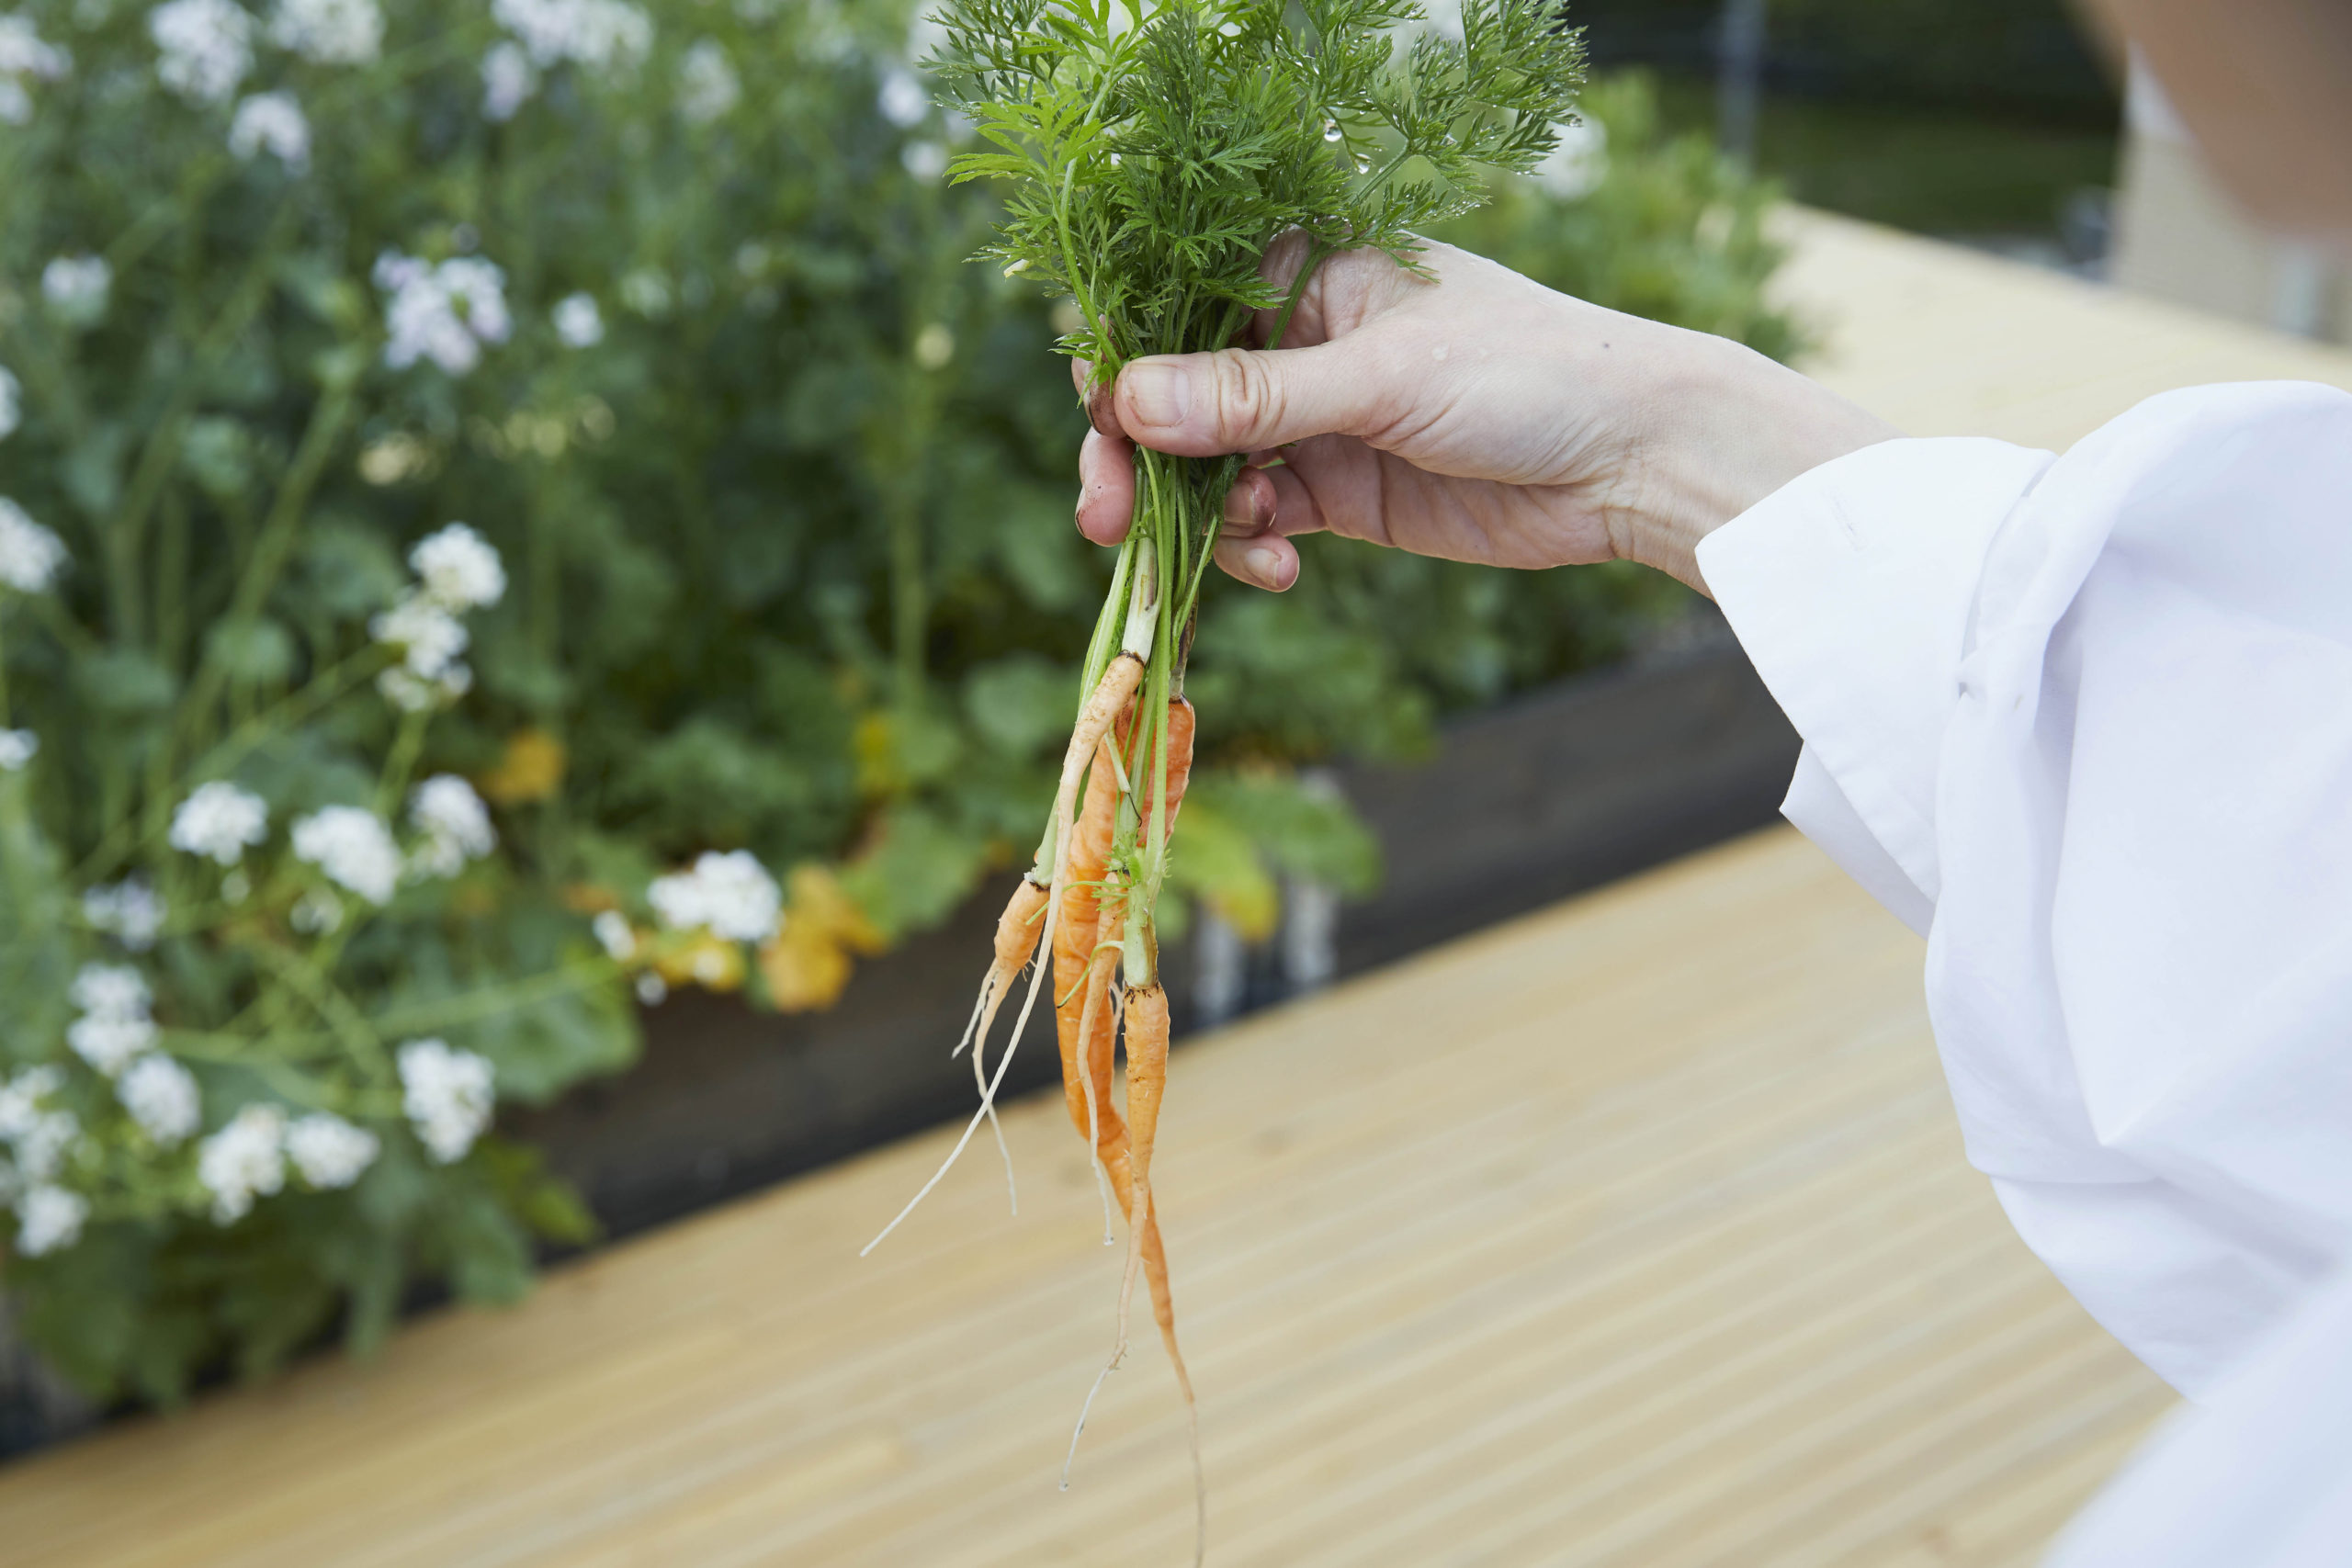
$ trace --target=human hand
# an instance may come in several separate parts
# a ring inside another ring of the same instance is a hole
[[[1529,569],[1627,558],[1657,567],[1704,592],[1692,553],[1701,537],[1815,465],[1900,433],[1805,378],[1734,343],[1611,311],[1547,289],[1490,261],[1434,243],[1419,257],[1435,276],[1419,279],[1377,251],[1331,256],[1306,287],[1276,352],[1244,348],[1134,360],[1088,403],[1094,424],[1081,453],[1078,525],[1091,540],[1110,546],[1125,536],[1134,500],[1132,441],[1179,456],[1250,453],[1250,463],[1230,492],[1216,559],[1231,575],[1277,592],[1292,585],[1300,567],[1292,536],[1321,529],[1442,558]],[[1305,256],[1305,236],[1293,233],[1268,253],[1268,276],[1287,280]],[[1252,328],[1261,342],[1274,312],[1265,311]]]

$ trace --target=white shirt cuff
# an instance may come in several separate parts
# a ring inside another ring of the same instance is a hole
[[[1983,565],[1993,536],[2055,457],[1983,437],[1888,441],[1813,468],[1701,542],[1696,556],[1704,580],[1770,692],[1805,740],[1808,759],[1792,790],[1791,817],[1896,913],[1917,927],[1940,888],[1934,834],[1936,775],[1945,727],[1958,698],[1958,672]],[[1859,820],[1883,854],[1861,875],[1872,857],[1833,824]],[[1909,891],[1889,881],[1883,863],[1891,860]],[[1815,764],[1826,779],[1806,777]]]

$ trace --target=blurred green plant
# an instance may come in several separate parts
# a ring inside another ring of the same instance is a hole
[[[1047,308],[964,261],[991,224],[988,197],[941,179],[956,134],[905,63],[923,49],[900,5],[617,0],[274,0],[250,12],[232,0],[34,0],[0,18],[0,1188],[24,1332],[93,1392],[174,1399],[208,1365],[262,1371],[333,1323],[365,1348],[420,1275],[491,1301],[525,1288],[535,1238],[582,1239],[590,1219],[531,1155],[487,1132],[494,1100],[541,1100],[637,1052],[637,1004],[693,983],[782,1008],[824,1006],[862,956],[944,917],[1034,827],[1108,563],[1069,527],[1070,459],[1080,429]],[[1262,931],[1278,872],[1362,886],[1374,857],[1344,807],[1293,781],[1296,762],[1425,745],[1433,716],[1611,655],[1673,600],[1629,572],[1494,575],[1317,540],[1306,587],[1284,598],[1213,591],[1194,662],[1204,762],[1174,885]],[[1600,84],[1591,98],[1608,145],[1511,195],[1470,240],[1594,298],[1786,347],[1786,325],[1755,302],[1772,255],[1747,239],[1763,195],[1654,129],[1638,85]]]

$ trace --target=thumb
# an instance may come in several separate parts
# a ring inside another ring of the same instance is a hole
[[[1377,381],[1343,340],[1302,349],[1268,351],[1241,349],[1139,358],[1124,367],[1116,383],[1114,410],[1127,436],[1144,446],[1175,455],[1201,457],[1257,451],[1326,434],[1363,434],[1372,421],[1378,392]]]

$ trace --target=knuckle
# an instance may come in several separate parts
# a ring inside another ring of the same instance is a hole
[[[1227,349],[1216,355],[1217,389],[1216,410],[1216,433],[1221,442],[1233,449],[1256,444],[1262,434],[1278,427],[1282,411],[1282,388],[1264,356],[1241,350]]]

